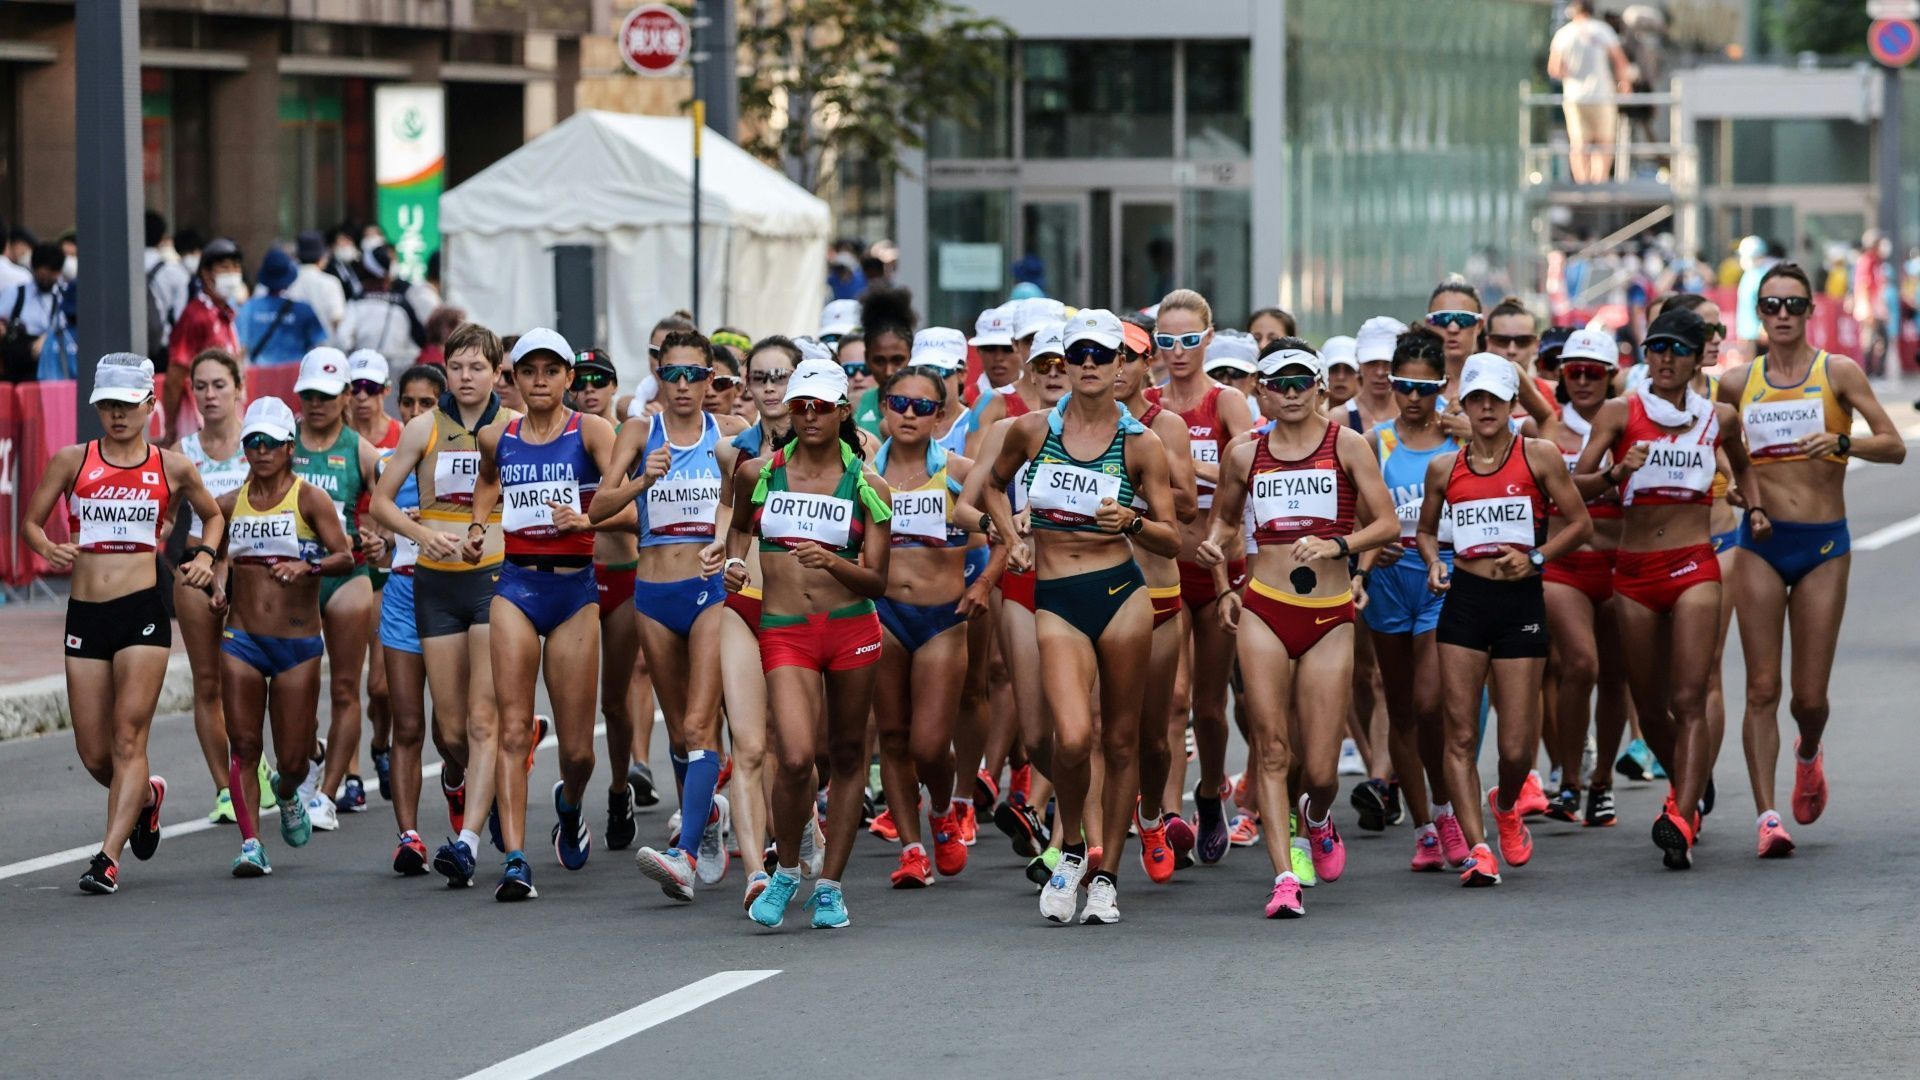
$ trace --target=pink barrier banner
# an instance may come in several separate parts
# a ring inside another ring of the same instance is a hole
[[[51,457],[60,449],[74,443],[76,436],[75,416],[76,384],[70,381],[20,383],[14,388],[18,437],[20,496],[23,506],[47,470]],[[13,568],[9,582],[19,584],[50,573],[50,567],[21,544],[21,557]],[[63,497],[43,525],[49,538],[56,542],[65,542],[70,535],[66,504]]]
[[[10,585],[25,584],[15,578],[15,570],[25,549],[21,535],[18,515],[29,493],[19,490],[21,479],[15,386],[10,385],[0,386],[0,522],[4,522],[9,534],[0,540],[0,580]]]

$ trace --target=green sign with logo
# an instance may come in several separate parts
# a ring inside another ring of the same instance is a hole
[[[397,276],[410,281],[424,281],[428,257],[439,248],[439,200],[445,180],[444,96],[440,86],[390,85],[376,87],[374,104],[377,222],[395,250]]]

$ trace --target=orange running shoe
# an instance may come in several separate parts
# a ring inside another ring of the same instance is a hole
[[[1156,884],[1163,884],[1171,880],[1174,873],[1175,856],[1167,837],[1167,819],[1163,813],[1158,824],[1150,828],[1141,821],[1136,804],[1135,827],[1138,832],[1141,844],[1140,858],[1143,869],[1150,881]]]
[[[1514,867],[1524,866],[1530,860],[1533,848],[1530,832],[1524,822],[1523,815],[1518,803],[1512,811],[1502,812],[1497,807],[1497,787],[1488,792],[1488,808],[1496,823],[1501,855],[1508,865]]]
[[[1008,800],[1022,806],[1026,805],[1030,800],[1033,777],[1033,770],[1031,764],[1022,764],[1012,770],[1008,787]]]
[[[940,876],[947,877],[958,875],[966,868],[969,853],[961,837],[959,806],[966,805],[970,810],[970,804],[960,800],[952,800],[947,816],[930,818],[935,864]]]
[[[526,760],[526,772],[530,775],[534,768],[538,748],[552,730],[552,722],[550,718],[542,714],[537,714],[533,717],[532,734]]]
[[[1244,771],[1232,778],[1232,801],[1236,807],[1245,808],[1249,806],[1248,783],[1248,774]]]
[[[899,833],[889,808],[883,810],[873,818],[868,827],[869,832],[885,841],[897,843],[899,839]]]
[[[1251,847],[1258,844],[1261,836],[1259,819],[1251,813],[1241,812],[1234,817],[1229,827],[1229,845],[1236,847]]]
[[[1792,808],[1796,823],[1812,824],[1820,817],[1826,806],[1828,798],[1828,788],[1823,766],[1824,746],[1816,752],[1812,761],[1804,761],[1800,754],[1800,742],[1796,738],[1794,749],[1794,786],[1792,796]]]
[[[1488,887],[1500,884],[1501,880],[1498,863],[1489,845],[1482,843],[1473,846],[1469,853],[1466,868],[1460,875],[1461,884],[1466,887]]]
[[[716,790],[724,790],[730,781],[732,775],[733,763],[730,755],[725,755],[722,760],[722,764],[716,780]]]
[[[1537,816],[1545,813],[1551,805],[1544,792],[1543,785],[1537,771],[1530,771],[1518,796],[1515,809],[1523,818]]]
[[[955,798],[953,804],[961,842],[967,847],[973,847],[977,840],[978,826],[977,810],[971,800]]]
[[[1696,832],[1691,823],[1678,812],[1670,794],[1666,807],[1652,826],[1652,839],[1663,850],[1663,863],[1667,868],[1678,870],[1692,868],[1692,848]]]
[[[899,867],[889,875],[894,889],[925,888],[934,882],[933,869],[923,847],[914,845],[902,850]]]
[[[1763,859],[1788,857],[1793,853],[1795,846],[1776,812],[1770,810],[1760,816],[1757,823],[1758,833],[1757,856]]]
[[[983,767],[977,771],[975,789],[972,801],[977,812],[990,812],[999,800],[999,787],[994,775]]]

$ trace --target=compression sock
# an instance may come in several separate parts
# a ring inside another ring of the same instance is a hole
[[[670,758],[677,785],[684,789],[691,755],[683,755],[670,751]]]
[[[682,803],[680,847],[684,852],[697,852],[711,812],[720,768],[720,756],[716,751],[696,750],[687,754],[682,779]],[[676,758],[676,769],[681,766]]]
[[[247,805],[242,782],[243,778],[256,773],[258,768],[251,766],[243,767],[238,758],[230,755],[229,793],[234,813],[243,841],[257,839],[258,816],[254,807]]]

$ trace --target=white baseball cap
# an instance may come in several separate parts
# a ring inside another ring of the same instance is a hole
[[[302,359],[294,389],[296,393],[312,389],[330,396],[338,396],[346,389],[348,378],[347,374],[349,366],[346,356],[338,349],[326,346],[311,349]]]
[[[1359,366],[1357,355],[1357,338],[1342,335],[1329,338],[1321,345],[1320,354],[1326,367],[1344,366],[1357,371]]]
[[[1284,348],[1265,353],[1257,361],[1257,373],[1263,377],[1275,377],[1288,368],[1298,367],[1306,369],[1317,378],[1323,374],[1325,365],[1317,354],[1303,349]]]
[[[510,362],[515,365],[536,352],[551,352],[571,369],[575,358],[575,351],[561,334],[551,328],[537,327],[518,337],[510,356]]]
[[[1057,322],[1044,326],[1035,332],[1027,359],[1029,363],[1046,356],[1065,357],[1065,324]]]
[[[968,341],[959,330],[946,327],[928,327],[918,331],[914,336],[908,362],[910,366],[928,366],[951,372],[966,364]]]
[[[843,336],[861,328],[861,306],[857,300],[845,299],[831,301],[825,305],[822,312],[819,333],[821,337],[836,336]]]
[[[1460,379],[1460,392],[1461,400],[1476,392],[1484,391],[1503,401],[1514,401],[1518,391],[1518,373],[1513,363],[1500,355],[1483,352],[1471,355],[1465,360]]]
[[[295,419],[292,411],[286,402],[279,397],[270,395],[256,399],[248,405],[243,418],[242,437],[258,433],[267,434],[281,444],[293,440],[295,429]]]
[[[836,354],[832,348],[812,337],[802,336],[792,339],[800,355],[803,363],[809,360],[817,360],[833,362]]]
[[[1069,348],[1082,341],[1089,341],[1110,349],[1119,349],[1124,341],[1124,331],[1118,316],[1108,309],[1089,308],[1080,310],[1067,322],[1064,333],[1064,347]]]
[[[974,346],[1012,346],[1016,304],[1009,303],[982,311],[976,320],[975,335],[968,343]]]
[[[1057,300],[1041,297],[1014,302],[1018,305],[1013,320],[1013,337],[1024,338],[1033,336],[1052,324],[1062,323],[1067,317],[1065,305]]]
[[[850,381],[840,365],[830,360],[808,359],[798,365],[790,377],[783,401],[790,402],[798,398],[806,398],[836,403],[844,403]]]
[[[1364,321],[1355,338],[1355,359],[1360,363],[1391,360],[1398,337],[1407,332],[1407,325],[1388,316],[1377,316]]]
[[[90,403],[112,401],[135,405],[141,404],[154,394],[154,368],[151,360],[137,354],[123,352],[104,355],[97,363]]]
[[[371,381],[379,383],[384,386],[389,384],[390,370],[388,362],[382,354],[372,349],[362,349],[357,350],[348,356],[348,367],[349,381]]]
[[[1253,374],[1257,369],[1259,345],[1248,333],[1230,329],[1222,329],[1215,332],[1206,350],[1203,369],[1207,373],[1222,368],[1245,374]]]
[[[1603,331],[1583,328],[1570,334],[1560,353],[1561,364],[1573,360],[1591,361],[1617,367],[1619,356],[1618,344],[1613,336]]]

